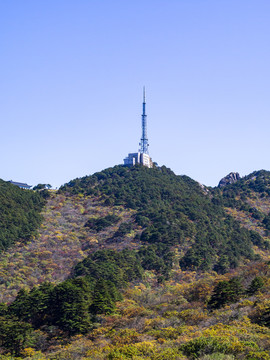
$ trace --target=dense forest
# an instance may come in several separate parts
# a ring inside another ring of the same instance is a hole
[[[16,242],[24,242],[30,239],[30,238],[36,231],[40,224],[42,219],[40,214],[41,210],[45,203],[44,197],[40,193],[22,189],[8,182],[0,180],[0,250],[3,251]]]
[[[263,171],[257,172],[221,188],[208,188],[185,176],[177,176],[167,167],[149,169],[141,166],[130,167],[116,166],[90,176],[72,180],[57,192],[39,189],[28,191],[9,188],[28,197],[24,209],[30,212],[33,203],[35,210],[28,214],[30,221],[37,220],[27,238],[20,236],[21,245],[12,247],[0,257],[0,290],[8,294],[7,301],[0,304],[0,359],[62,360],[66,359],[97,360],[110,359],[191,360],[195,359],[210,360],[270,360],[270,265],[268,229],[270,221],[270,173]],[[23,201],[13,194],[12,212]],[[39,228],[44,197],[47,203],[42,213],[43,221]],[[23,226],[25,219],[18,217],[17,225]],[[23,243],[32,236],[31,245]],[[4,197],[9,193],[8,183]]]
[[[252,260],[257,258],[252,249],[252,243],[262,247],[269,247],[269,242],[263,240],[257,232],[248,231],[225,212],[222,196],[219,192],[211,193],[206,187],[202,187],[198,183],[186,176],[177,176],[169,169],[165,167],[149,169],[139,166],[129,168],[118,166],[103,171],[92,176],[74,180],[62,187],[60,191],[72,194],[94,195],[103,199],[105,205],[116,206],[123,205],[136,211],[135,222],[144,228],[140,240],[147,244],[164,244],[169,247],[177,245],[188,249],[179,262],[182,269],[193,269],[206,270],[213,269],[219,272],[226,272],[227,269],[237,267],[242,257]],[[227,198],[226,192],[223,198]]]

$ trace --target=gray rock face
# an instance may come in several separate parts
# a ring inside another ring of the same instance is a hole
[[[221,179],[218,185],[218,187],[223,187],[227,185],[232,184],[236,182],[240,179],[240,176],[238,172],[232,172],[230,173],[225,177]]]

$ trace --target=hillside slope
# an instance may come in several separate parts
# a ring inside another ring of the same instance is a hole
[[[0,251],[6,250],[9,247],[16,242],[26,242],[35,232],[41,222],[40,212],[45,202],[41,195],[30,190],[25,190],[0,179]]]
[[[30,291],[20,291],[15,301],[8,306],[0,304],[0,320],[1,360],[12,360],[24,358],[35,360],[64,360],[68,359],[95,360],[139,359],[152,360],[192,360],[196,359],[207,360],[270,360],[270,268],[268,263],[262,262],[239,267],[233,272],[223,275],[212,272],[197,273],[174,270],[171,280],[158,284],[153,281],[154,271],[143,271],[136,253],[128,250],[118,251],[106,250],[94,253],[85,261],[80,262],[71,278],[58,285],[44,283]]]
[[[256,248],[256,252],[263,256],[268,256],[270,251],[262,252],[261,249],[269,250],[270,242],[270,171],[260,170],[262,171],[256,171],[240,179],[233,184],[227,185],[224,187],[212,190],[217,202],[223,205],[227,213],[234,217],[242,226],[259,234],[261,237],[254,241]]]
[[[117,166],[91,176],[73,180],[59,190],[64,194],[91,194],[97,197],[108,206],[121,205],[136,210],[135,222],[144,228],[140,240],[146,244],[164,244],[178,247],[180,254],[180,265],[182,269],[196,269],[205,270],[213,268],[217,271],[223,272],[238,265],[241,258],[256,259],[252,248],[253,244],[265,246],[259,234],[247,231],[224,212],[223,202],[218,195],[213,197],[209,190],[186,176],[177,176],[170,170],[165,167],[149,169],[139,166],[128,168]]]
[[[61,188],[59,193],[52,193],[42,214],[43,221],[38,233],[31,241],[25,244],[17,243],[0,257],[0,279],[1,301],[11,301],[21,288],[30,288],[45,281],[60,282],[66,279],[75,264],[97,250],[108,249],[120,250],[125,248],[137,249],[144,245],[140,251],[148,254],[148,268],[159,272],[162,277],[167,278],[172,267],[178,268],[180,264],[182,270],[214,270],[223,273],[237,266],[243,259],[254,260],[258,258],[254,252],[269,260],[267,225],[266,220],[270,206],[268,193],[264,190],[264,194],[254,191],[254,173],[237,184],[213,190],[203,187],[186,176],[177,176],[167,168],[148,169],[143,167],[126,168],[118,166],[87,177],[73,180]],[[255,232],[247,231],[239,226],[238,222],[227,216],[226,211],[238,220],[248,229]],[[260,211],[261,219],[255,218],[249,210]],[[175,254],[173,261],[167,259],[172,249]]]
[[[52,192],[43,213],[43,222],[38,235],[25,245],[17,244],[0,257],[0,268],[2,301],[9,302],[0,304],[0,357],[6,360],[21,359],[79,359],[84,360],[121,359],[230,360],[238,359],[255,360],[269,360],[270,340],[270,275],[267,230],[267,191],[234,188],[212,189],[204,187],[186,176],[177,176],[166,167],[150,169],[141,166],[130,168],[117,166],[90,176],[74,180],[62,187],[58,193]],[[261,219],[262,229],[251,231],[229,215],[249,212],[251,200],[258,208],[252,207],[254,214],[261,207],[266,212]],[[269,261],[263,261],[255,252],[259,253]]]
[[[119,207],[115,207],[113,211],[119,217],[119,221],[115,225],[108,227],[103,231],[97,232],[84,226],[90,217],[101,218],[113,212],[110,207],[103,206],[92,196],[67,196],[52,193],[42,213],[43,220],[37,235],[25,244],[17,243],[7,251],[0,254],[0,301],[7,302],[11,301],[16,295],[21,288],[28,289],[45,281],[51,281],[55,283],[59,283],[68,277],[72,268],[76,263],[84,258],[89,253],[105,247],[113,247],[108,240],[115,233],[121,223],[130,221],[132,215],[132,211]],[[136,247],[136,243],[128,245],[132,241],[127,235],[122,239],[125,243],[124,247]],[[118,242],[118,246],[121,246],[121,242]]]

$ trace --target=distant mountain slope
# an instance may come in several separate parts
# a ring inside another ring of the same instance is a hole
[[[123,205],[128,208],[136,210],[135,223],[141,225],[144,229],[139,239],[146,244],[164,244],[168,246],[178,246],[181,256],[180,263],[181,269],[199,269],[203,270],[214,269],[221,272],[237,266],[241,258],[246,258],[251,260],[256,258],[252,249],[254,235],[245,229],[240,227],[238,223],[225,213],[220,194],[215,197],[211,196],[209,190],[201,186],[193,180],[186,176],[177,176],[169,169],[165,167],[149,169],[145,167],[139,166],[128,168],[121,166],[116,166],[90,176],[73,180],[61,188],[60,192],[66,194],[78,194],[93,195],[99,198],[107,206]]]
[[[117,248],[117,246],[136,248],[136,243],[130,243],[134,236],[131,237],[127,234],[121,237],[125,245],[120,241],[115,239],[116,244],[112,244],[110,240],[121,225],[129,222],[133,211],[125,210],[121,207],[114,208],[114,214],[119,217],[119,221],[101,231],[97,232],[84,226],[90,218],[102,219],[112,212],[111,207],[100,206],[99,202],[92,196],[67,196],[52,193],[50,198],[47,203],[42,212],[43,221],[36,237],[26,244],[17,243],[6,251],[0,254],[0,302],[12,301],[21,288],[28,289],[45,281],[50,281],[54,283],[58,283],[64,280],[68,277],[73,266],[78,262],[86,257],[88,253],[104,248]]]
[[[0,251],[8,248],[9,246],[18,241],[25,241],[29,239],[40,225],[41,221],[40,212],[45,202],[39,193],[27,190],[24,190],[8,182],[0,180]]]
[[[270,171],[262,170],[258,171],[255,171],[248,175],[244,177],[240,178],[233,183],[229,184],[221,188],[222,191],[225,197],[230,198],[234,197],[242,194],[242,197],[249,194],[253,192],[260,194],[262,198],[270,195]]]
[[[260,170],[262,171],[255,171],[247,176],[239,179],[234,184],[228,184],[221,188],[213,190],[216,202],[221,204],[225,207],[227,212],[231,215],[246,228],[254,231],[261,236],[254,240],[254,244],[260,248],[269,249],[270,247],[270,171]]]

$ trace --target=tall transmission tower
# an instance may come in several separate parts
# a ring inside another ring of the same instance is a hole
[[[149,147],[147,135],[147,116],[145,110],[146,110],[145,93],[145,87],[143,87],[143,104],[142,123],[142,136],[139,144],[140,146],[140,153],[144,154],[148,154],[148,147]]]
[[[133,153],[129,153],[127,157],[125,158],[124,159],[124,165],[127,166],[133,166],[137,164],[140,164],[149,168],[153,168],[153,164],[152,160],[149,155],[148,148],[149,147],[147,135],[147,119],[146,110],[145,91],[145,87],[143,87],[143,103],[142,124],[142,136],[139,144],[140,148],[139,148],[138,152]]]

